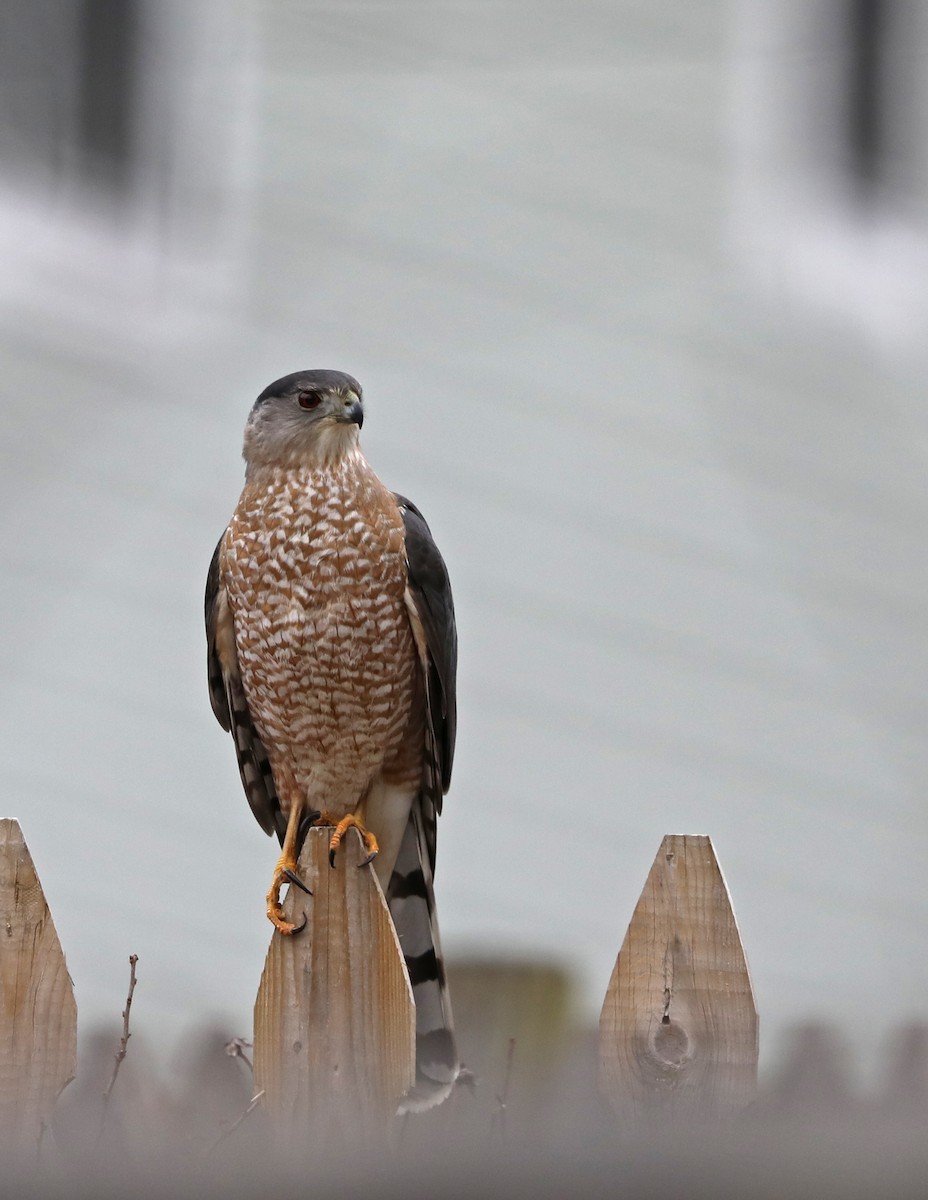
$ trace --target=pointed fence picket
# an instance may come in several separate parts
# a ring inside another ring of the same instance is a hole
[[[628,928],[610,980],[600,1020],[600,1086],[621,1117],[632,1122],[658,1115],[670,1120],[701,1120],[733,1114],[755,1098],[758,1054],[758,1015],[750,976],[731,902],[709,837],[669,835],[663,839]]]
[[[19,1152],[37,1144],[59,1093],[74,1075],[76,1063],[76,1008],[72,985],[49,908],[18,821],[0,818],[0,1149]]]
[[[301,877],[313,893],[311,897],[292,886],[283,906],[288,919],[297,923],[305,912],[308,924],[296,935],[273,934],[255,1006],[255,1081],[272,1119],[272,1126],[284,1145],[335,1146],[343,1142],[384,1138],[393,1122],[400,1101],[415,1079],[415,1009],[405,963],[383,894],[372,867],[363,863],[364,851],[358,830],[350,830],[332,868],[328,861],[330,829],[313,827],[305,840],[299,864]]]

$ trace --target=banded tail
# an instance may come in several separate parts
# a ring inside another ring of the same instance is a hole
[[[420,797],[412,806],[386,897],[409,974],[416,1010],[416,1083],[399,1106],[399,1113],[420,1112],[439,1104],[449,1096],[461,1071],[454,1034],[451,1006],[441,949],[430,862],[428,816],[423,810]]]

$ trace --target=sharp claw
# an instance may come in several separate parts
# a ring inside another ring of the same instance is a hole
[[[287,921],[279,905],[273,913],[269,908],[268,916],[271,921],[279,933],[283,936],[292,936],[301,932],[306,927],[307,921],[307,916],[305,912],[302,915],[302,921],[297,925]]]
[[[312,827],[314,823],[322,814],[320,810],[310,810],[304,812],[301,817],[299,823],[295,853],[296,857],[299,858],[309,831]]]
[[[282,872],[290,882],[305,892],[306,894],[311,896],[313,893],[297,874],[293,871],[289,869],[284,869]]]
[[[307,831],[322,815],[321,810],[310,810],[303,813],[300,822],[300,828]]]
[[[361,867],[369,865],[378,854],[379,848],[375,837],[365,829],[362,823],[354,815],[350,815],[338,823],[330,843],[329,854],[329,861],[331,868],[335,867],[336,852],[348,828],[354,827],[358,829],[365,849],[369,850],[368,855],[357,865]]]

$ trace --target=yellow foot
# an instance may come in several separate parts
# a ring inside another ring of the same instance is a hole
[[[299,925],[285,919],[280,901],[280,891],[286,883],[294,884],[308,894],[312,894],[309,889],[296,872],[297,862],[281,856],[276,867],[271,886],[266,897],[268,918],[279,932],[284,935],[291,935],[301,932],[307,922],[305,912]]]
[[[358,866],[364,866],[370,864],[379,852],[379,846],[375,835],[368,831],[360,820],[351,813],[336,823],[335,830],[330,840],[329,855],[330,866],[334,868],[336,851],[348,829],[352,827],[357,828],[361,834],[367,856]]]

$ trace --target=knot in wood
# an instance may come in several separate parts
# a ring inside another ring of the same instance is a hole
[[[690,1041],[685,1029],[666,1015],[656,1027],[651,1039],[651,1051],[663,1066],[677,1068],[682,1067],[690,1057]]]

